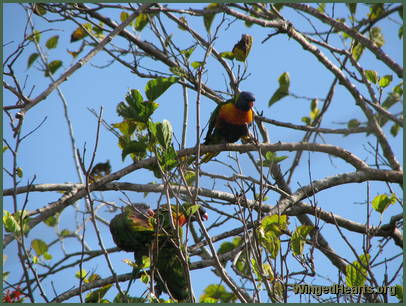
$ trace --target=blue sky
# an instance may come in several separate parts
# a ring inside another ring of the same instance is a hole
[[[309,53],[304,51],[293,39],[289,39],[284,35],[278,35],[261,44],[272,30],[254,26],[250,28],[229,19],[230,27],[223,26],[221,35],[215,42],[216,51],[229,51],[240,38],[242,33],[251,34],[255,39],[248,61],[249,78],[242,83],[240,89],[254,92],[256,96],[256,109],[266,117],[280,121],[301,124],[301,117],[309,115],[310,103],[303,99],[285,98],[269,108],[268,101],[278,86],[278,77],[285,72],[289,72],[291,80],[291,92],[297,95],[324,98],[333,80],[333,76]],[[111,59],[104,53],[99,53],[86,65],[77,71],[60,87],[69,105],[69,112],[78,148],[82,150],[85,143],[88,155],[94,144],[97,121],[87,108],[99,109],[103,105],[103,119],[110,123],[121,121],[114,109],[129,89],[139,89],[143,94],[147,80],[138,77],[116,62],[101,70]],[[31,131],[47,116],[45,123],[21,145],[18,163],[24,173],[21,186],[36,175],[35,183],[54,183],[77,182],[62,104],[55,90],[50,96],[28,112],[24,122],[23,135]],[[363,183],[340,186],[317,194],[315,199],[322,208],[358,222],[365,222],[365,206],[359,204],[366,200],[367,185]],[[330,159],[326,154],[305,152],[291,184],[293,190],[309,183],[309,166],[313,180],[353,170],[349,165],[336,158]],[[62,59],[64,64],[56,75],[57,77],[74,62],[65,49],[76,50],[81,43],[70,43],[70,34],[77,26],[72,23],[47,23],[35,17],[35,28],[44,31],[41,40],[41,46],[53,35],[60,35],[58,48],[49,51],[49,60]],[[322,127],[342,128],[352,117],[364,122],[365,118],[354,104],[352,98],[340,84],[336,90],[331,108],[324,118]],[[159,107],[152,117],[156,121],[169,120],[173,126],[176,137],[180,140],[182,124],[182,88],[175,84],[157,100]],[[4,57],[13,51],[21,40],[26,18],[24,11],[19,4],[5,4],[3,10],[4,22],[3,43],[8,43],[3,49]],[[375,145],[374,138],[359,134],[346,137],[330,134],[316,141],[340,146],[363,158],[369,163],[373,163],[373,155],[368,153],[368,143]],[[35,49],[31,43],[15,66],[16,75],[23,83],[27,74],[26,90],[33,88],[33,98],[50,84],[50,80],[34,67],[27,70],[27,59]],[[103,128],[96,159],[98,163],[109,159],[114,172],[131,163],[128,157],[123,163],[116,138]],[[403,55],[402,43],[397,36],[398,24],[391,22],[379,23],[385,38],[384,51],[401,64]],[[209,87],[225,91],[226,74],[212,59],[203,78]],[[271,142],[296,142],[301,140],[303,132],[267,125]],[[33,210],[45,206],[59,198],[61,194],[55,193],[31,193],[28,209]],[[195,145],[196,94],[189,90],[190,108],[187,147]],[[209,269],[193,272],[195,293],[199,296],[206,285],[217,280]],[[366,50],[360,62],[366,69],[377,69],[379,76],[393,73]],[[68,270],[66,276],[69,281],[62,281],[57,273],[54,280],[59,293],[78,283],[73,275],[79,268],[75,267]],[[32,230],[28,239],[40,238],[48,242],[55,239],[54,229],[41,225]],[[295,28],[305,31],[312,31],[305,19],[285,7],[281,14],[294,22]],[[124,177],[121,181],[139,183],[157,181],[147,170],[141,170]],[[384,129],[398,159],[403,164],[403,144],[400,134],[395,138],[389,134],[390,123]],[[187,34],[178,30],[171,22],[166,31],[176,34],[172,37],[184,49],[193,43]],[[18,259],[14,257],[16,246],[13,242],[4,252],[8,257],[4,267],[4,271],[15,271],[19,265]],[[59,227],[74,229],[74,224],[80,222],[72,209],[68,209],[61,215]],[[102,257],[84,264],[87,271],[94,270],[105,278],[109,275]],[[110,255],[118,273],[128,273],[128,266],[120,260],[132,256],[121,252]],[[204,96],[201,103],[201,123],[206,123],[215,104]],[[355,259],[346,245],[341,241],[333,246],[337,252],[351,261]],[[158,195],[150,194],[144,199],[143,194],[130,193],[133,201],[145,201],[155,206]],[[230,171],[213,162],[203,166],[203,170],[228,175]],[[387,191],[382,183],[371,182],[369,186],[370,198]],[[240,156],[243,174],[256,176],[255,171],[245,156]],[[120,205],[122,196],[113,191],[96,195]],[[188,18],[189,24],[205,37],[202,18]],[[8,120],[5,116],[3,123],[3,137],[13,144]],[[398,205],[389,208],[382,218],[385,224],[391,216],[402,211]],[[78,241],[68,239],[64,246],[68,252],[78,251]],[[114,246],[107,228],[103,226],[102,231],[106,247]],[[3,104],[10,105],[15,103],[15,97],[4,90]],[[334,227],[326,225],[324,235],[339,239]],[[323,277],[329,263],[320,255],[319,271]],[[290,158],[281,163],[282,170],[286,171],[294,155],[288,152],[281,152]],[[361,250],[362,237],[348,233],[356,246]],[[142,39],[152,40],[150,30],[146,28],[138,34]],[[3,158],[4,167],[11,168],[11,155],[7,151]],[[61,253],[61,247],[57,242],[50,250],[54,257]],[[203,52],[196,49],[191,61],[202,60]],[[113,215],[103,207],[100,214],[108,221]],[[397,254],[400,250],[390,242],[387,253]],[[6,197],[3,204],[4,209],[12,211],[12,202]],[[273,205],[279,198],[277,194],[269,193],[269,204]],[[213,182],[202,178],[202,186],[211,188]],[[11,187],[11,180],[4,175],[4,188]],[[228,191],[223,182],[217,182],[216,189]],[[89,239],[89,243],[93,249],[98,249],[97,241]],[[8,281],[15,281],[20,275],[11,273]],[[110,16],[118,22],[119,11],[114,11]],[[52,287],[48,281],[45,288],[52,297]],[[123,44],[122,38],[114,38],[113,44]],[[394,80],[388,90],[399,83],[394,74]],[[373,222],[379,222],[379,216],[375,213],[372,217]],[[216,16],[212,28],[220,22],[220,16]],[[391,109],[395,113],[402,111],[399,105]],[[170,4],[176,8],[184,8],[184,4]],[[360,16],[365,15],[366,9],[359,8]],[[220,157],[228,162],[226,151]],[[292,218],[291,225],[299,225],[298,221]],[[327,29],[324,25],[315,23],[315,26]],[[89,52],[88,47],[80,56]],[[343,8],[337,5],[339,13]],[[212,223],[216,216],[211,216]]]

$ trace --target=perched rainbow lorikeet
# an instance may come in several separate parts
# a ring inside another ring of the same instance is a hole
[[[249,138],[250,136],[248,127],[254,121],[254,114],[252,108],[256,97],[251,92],[243,91],[238,96],[236,100],[232,99],[218,105],[214,111],[213,111],[209,120],[209,125],[204,144],[207,145],[212,144],[229,143],[233,143],[237,141],[241,138]],[[207,162],[219,153],[208,153],[202,158],[202,162]]]
[[[153,261],[158,275],[155,278],[157,284],[156,288],[158,297],[162,291],[179,301],[184,301],[188,299],[189,293],[184,269],[177,250],[178,246],[174,243],[176,235],[170,224],[168,205],[161,205],[158,210],[153,211],[147,204],[135,204],[125,207],[122,213],[118,214],[110,221],[110,230],[114,241],[119,248],[128,252],[134,252],[135,261],[137,265],[141,265],[143,256],[153,256]],[[191,221],[197,220],[197,212],[191,215],[187,205],[179,206],[171,205],[172,215],[172,219],[175,227],[179,226],[179,234],[182,235],[181,227],[187,223],[189,216]],[[200,216],[203,220],[208,220],[208,215],[202,207],[198,208]],[[157,244],[155,238],[159,239]]]

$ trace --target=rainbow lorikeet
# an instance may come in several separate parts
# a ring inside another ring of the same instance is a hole
[[[253,122],[254,116],[252,108],[256,97],[251,92],[243,91],[238,95],[237,99],[232,99],[218,105],[214,111],[213,111],[209,120],[209,125],[204,144],[206,145],[210,144],[233,143],[237,141],[241,138],[247,138],[250,136],[248,127]],[[206,162],[219,153],[208,153],[202,158],[202,162]]]
[[[134,252],[135,263],[141,267],[143,256],[149,256],[153,254],[153,263],[158,273],[155,278],[157,285],[157,294],[165,292],[179,301],[183,301],[187,300],[189,293],[184,269],[177,250],[178,246],[174,243],[176,235],[170,224],[169,211],[168,205],[161,205],[158,210],[153,211],[147,204],[134,204],[125,208],[122,213],[115,216],[110,223],[110,230],[114,241],[119,248],[128,252]],[[179,234],[182,235],[181,227],[187,223],[189,216],[191,221],[195,221],[197,217],[197,211],[193,215],[193,210],[186,205],[180,206],[171,205],[172,215],[172,219],[175,227],[179,226]],[[208,216],[203,208],[199,207],[199,213],[201,218],[207,220]]]

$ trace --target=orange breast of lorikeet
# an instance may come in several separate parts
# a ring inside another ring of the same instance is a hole
[[[253,121],[253,113],[251,109],[247,110],[249,111],[245,111],[238,109],[233,103],[229,103],[224,105],[220,108],[218,119],[223,120],[230,124],[236,125],[240,125],[249,124]]]

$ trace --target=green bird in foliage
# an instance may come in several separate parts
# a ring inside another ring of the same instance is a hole
[[[253,93],[246,91],[242,91],[236,99],[232,99],[218,105],[211,115],[209,121],[209,125],[204,144],[207,145],[212,144],[229,143],[233,143],[237,141],[241,138],[250,138],[249,125],[254,121],[254,113],[252,109],[255,99]],[[202,162],[207,162],[219,153],[208,153],[202,158]]]
[[[155,271],[159,273],[155,276],[156,284],[156,292],[159,297],[161,292],[166,292],[170,296],[179,301],[186,301],[189,295],[187,280],[181,259],[179,257],[179,246],[174,242],[178,240],[176,230],[179,230],[179,237],[183,237],[181,228],[187,223],[189,218],[193,221],[197,220],[197,210],[193,215],[191,207],[186,205],[182,206],[171,205],[172,216],[168,205],[161,205],[158,209],[154,211],[146,204],[133,204],[124,208],[123,212],[115,216],[110,223],[110,230],[115,244],[122,250],[129,252],[134,252],[134,257],[137,265],[142,266],[142,256],[152,256],[152,262],[155,266]],[[199,207],[198,211],[202,220],[207,220],[208,216],[204,209]],[[171,215],[175,231],[171,226]]]

